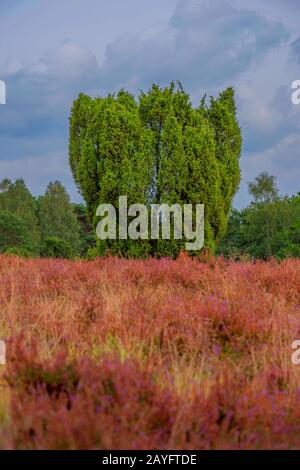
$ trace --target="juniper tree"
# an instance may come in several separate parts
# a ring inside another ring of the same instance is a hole
[[[69,152],[70,164],[74,179],[86,202],[90,221],[96,224],[96,211],[99,204],[109,203],[118,208],[118,196],[128,195],[128,203],[159,204],[205,204],[205,246],[212,251],[225,231],[232,200],[238,188],[240,178],[239,159],[241,148],[241,134],[236,117],[236,111],[233,88],[229,88],[220,94],[218,98],[211,98],[209,106],[203,98],[199,107],[193,108],[189,97],[180,84],[171,83],[169,87],[161,88],[155,84],[147,93],[141,93],[137,100],[123,89],[116,95],[109,95],[104,98],[100,97],[93,99],[81,93],[75,101],[71,112]],[[156,255],[165,255],[176,256],[184,243],[176,240],[141,241],[137,242],[117,239],[98,242],[101,254],[110,251],[127,256]]]

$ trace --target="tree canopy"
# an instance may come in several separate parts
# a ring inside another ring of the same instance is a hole
[[[49,183],[47,187],[45,194],[38,199],[38,208],[42,242],[43,247],[46,239],[54,237],[69,243],[72,249],[74,254],[78,252],[80,248],[80,240],[79,236],[80,228],[75,212],[71,204],[69,196],[63,186],[59,181]]]
[[[239,160],[242,142],[241,133],[236,117],[236,109],[233,88],[228,88],[216,98],[211,98],[209,104],[203,99],[198,107],[193,107],[189,97],[180,84],[173,83],[165,89],[155,85],[146,93],[141,93],[137,99],[122,89],[117,95],[94,98],[80,94],[73,104],[70,121],[69,160],[74,179],[86,203],[90,221],[96,223],[96,210],[99,204],[111,203],[117,208],[119,195],[127,195],[129,205],[134,203],[153,204],[205,204],[205,247],[213,251],[226,229],[228,216],[233,197],[238,188],[240,179]],[[129,240],[109,240],[98,242],[99,253],[114,252],[125,256],[158,255],[176,256],[182,248],[182,240],[133,241]]]
[[[30,234],[30,239],[28,240],[27,247],[32,253],[38,254],[40,242],[40,234],[36,209],[35,200],[26,186],[24,180],[18,178],[14,183],[5,177],[0,183],[0,210],[10,213],[18,217],[23,223],[25,228]]]
[[[0,210],[0,254],[14,248],[22,249],[27,251],[31,248],[30,231],[22,219],[15,214]]]
[[[294,257],[300,257],[300,194],[292,197],[284,196],[280,196],[276,183],[276,178],[265,172],[259,175],[253,182],[249,183],[249,192],[253,199],[250,205],[241,211],[233,210],[231,213],[228,226],[228,230],[218,249],[218,253],[228,257],[245,255],[251,258],[268,259],[272,257],[279,259]]]

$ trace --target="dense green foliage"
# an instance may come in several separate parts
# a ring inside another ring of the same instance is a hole
[[[19,247],[13,246],[14,247],[7,248],[5,251],[5,255],[20,256],[18,257],[27,258],[31,258],[31,254],[30,251],[23,247]]]
[[[34,199],[20,179],[13,183],[8,180],[3,180],[0,184],[0,253],[15,255],[26,257],[39,255],[44,257],[72,259],[77,256],[93,259],[99,255],[99,247],[95,246],[94,230],[89,222],[86,207],[82,204],[66,204],[68,198],[63,187],[57,183],[50,184],[44,196]],[[256,178],[254,182],[249,183],[249,192],[253,199],[249,207],[239,211],[235,209],[231,210],[226,234],[222,239],[217,249],[217,253],[229,258],[240,259],[248,258],[253,259],[267,259],[274,257],[280,260],[286,258],[300,258],[300,193],[293,197],[284,197],[280,196],[274,177],[264,173]],[[177,241],[173,241],[174,245],[164,245],[164,240],[157,244],[158,255],[163,255],[176,246]],[[70,233],[76,234],[76,245],[72,244]],[[37,248],[33,243],[33,239],[42,240]],[[47,217],[42,221],[43,233],[39,222],[44,213]],[[135,253],[131,251],[131,256],[139,256],[140,245]],[[47,220],[49,224],[48,235],[46,232]],[[79,247],[75,249],[78,242],[78,236],[80,240]],[[65,213],[69,216],[64,218]],[[64,206],[65,211],[61,210]]]
[[[41,255],[45,257],[54,258],[71,259],[73,256],[73,250],[71,244],[64,240],[57,237],[45,237],[43,243]]]
[[[6,252],[12,248],[22,248],[28,250],[31,244],[30,236],[30,232],[24,221],[19,217],[15,214],[0,210],[0,253]]]
[[[253,201],[249,207],[240,211],[233,210],[229,219],[228,230],[218,249],[218,254],[223,254],[228,257],[238,257],[246,255],[252,258],[268,259],[274,257],[281,259],[289,257],[300,257],[300,193],[296,196],[290,198],[279,196],[278,189],[275,182],[275,178],[264,173],[258,176],[254,182],[249,184],[249,193],[253,196]]]
[[[233,197],[238,187],[240,179],[239,158],[241,151],[241,134],[237,121],[233,88],[229,88],[216,99],[212,97],[208,107],[203,99],[199,107],[195,108],[180,84],[172,84],[164,90],[154,84],[149,93],[141,93],[137,100],[123,90],[116,95],[93,99],[81,93],[75,102],[71,111],[69,152],[71,169],[75,181],[86,203],[90,221],[96,224],[96,210],[99,204],[110,203],[117,207],[119,195],[127,195],[128,203],[159,204],[188,203],[205,205],[205,244],[212,252],[226,230],[227,220]],[[117,240],[98,241],[99,254],[114,253],[131,257],[148,255],[165,256],[176,256],[183,247],[183,240],[142,240]]]
[[[70,199],[65,189],[60,182],[56,181],[49,184],[47,188],[44,196],[40,197],[38,202],[39,210],[39,216],[41,232],[42,244],[44,244],[46,237],[56,237],[68,243],[71,247],[74,254],[78,252],[80,248],[79,230],[80,230],[79,224],[75,213],[71,204]]]
[[[52,250],[46,240],[54,238],[59,240],[58,245],[64,247],[53,250],[59,254],[64,253],[68,257],[86,253],[88,246],[82,246],[80,221],[72,205],[64,187],[58,182],[50,183],[44,195],[36,199],[30,193],[22,179],[18,179],[14,183],[7,179],[3,179],[0,183],[0,251],[21,256],[36,256],[41,255],[45,256],[52,255]],[[84,210],[82,209],[82,218]]]
[[[92,225],[89,223],[86,208],[83,204],[73,204],[73,209],[75,213],[80,227],[79,233],[81,244],[80,253],[83,257],[87,254],[88,250],[94,247],[96,242],[94,233]]]
[[[30,237],[28,240],[26,248],[30,250],[33,253],[38,254],[40,243],[40,233],[35,202],[33,197],[27,188],[24,181],[21,179],[17,179],[13,184],[9,179],[5,179],[0,182],[0,210],[5,211],[18,217],[23,221],[24,226],[24,230],[30,233]]]

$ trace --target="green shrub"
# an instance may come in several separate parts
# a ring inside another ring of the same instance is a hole
[[[11,247],[6,250],[5,249],[5,254],[8,255],[13,255],[25,258],[28,258],[32,256],[32,255],[28,249],[20,247]]]
[[[95,247],[92,247],[88,248],[86,256],[86,259],[91,260],[93,260],[100,256],[98,248],[94,246]]]
[[[73,253],[71,245],[67,242],[57,237],[46,237],[43,244],[42,251],[42,256],[51,258],[55,258],[72,259],[73,257]]]

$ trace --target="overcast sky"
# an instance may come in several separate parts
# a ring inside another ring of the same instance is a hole
[[[291,103],[291,82],[300,78],[300,4],[297,0],[120,0],[0,0],[0,78],[7,83],[7,104],[0,107],[0,177],[23,177],[34,194],[42,193],[50,180],[59,179],[65,184],[73,200],[79,200],[68,166],[68,118],[73,99],[81,92],[101,95],[125,87],[132,92],[148,89],[154,81],[164,86],[173,79],[180,80],[196,105],[204,92],[214,95],[229,85],[236,87],[239,117],[244,139],[242,161],[242,184],[235,201],[236,208],[248,204],[247,183],[264,170],[276,175],[282,194],[293,194],[300,191],[300,107]]]

